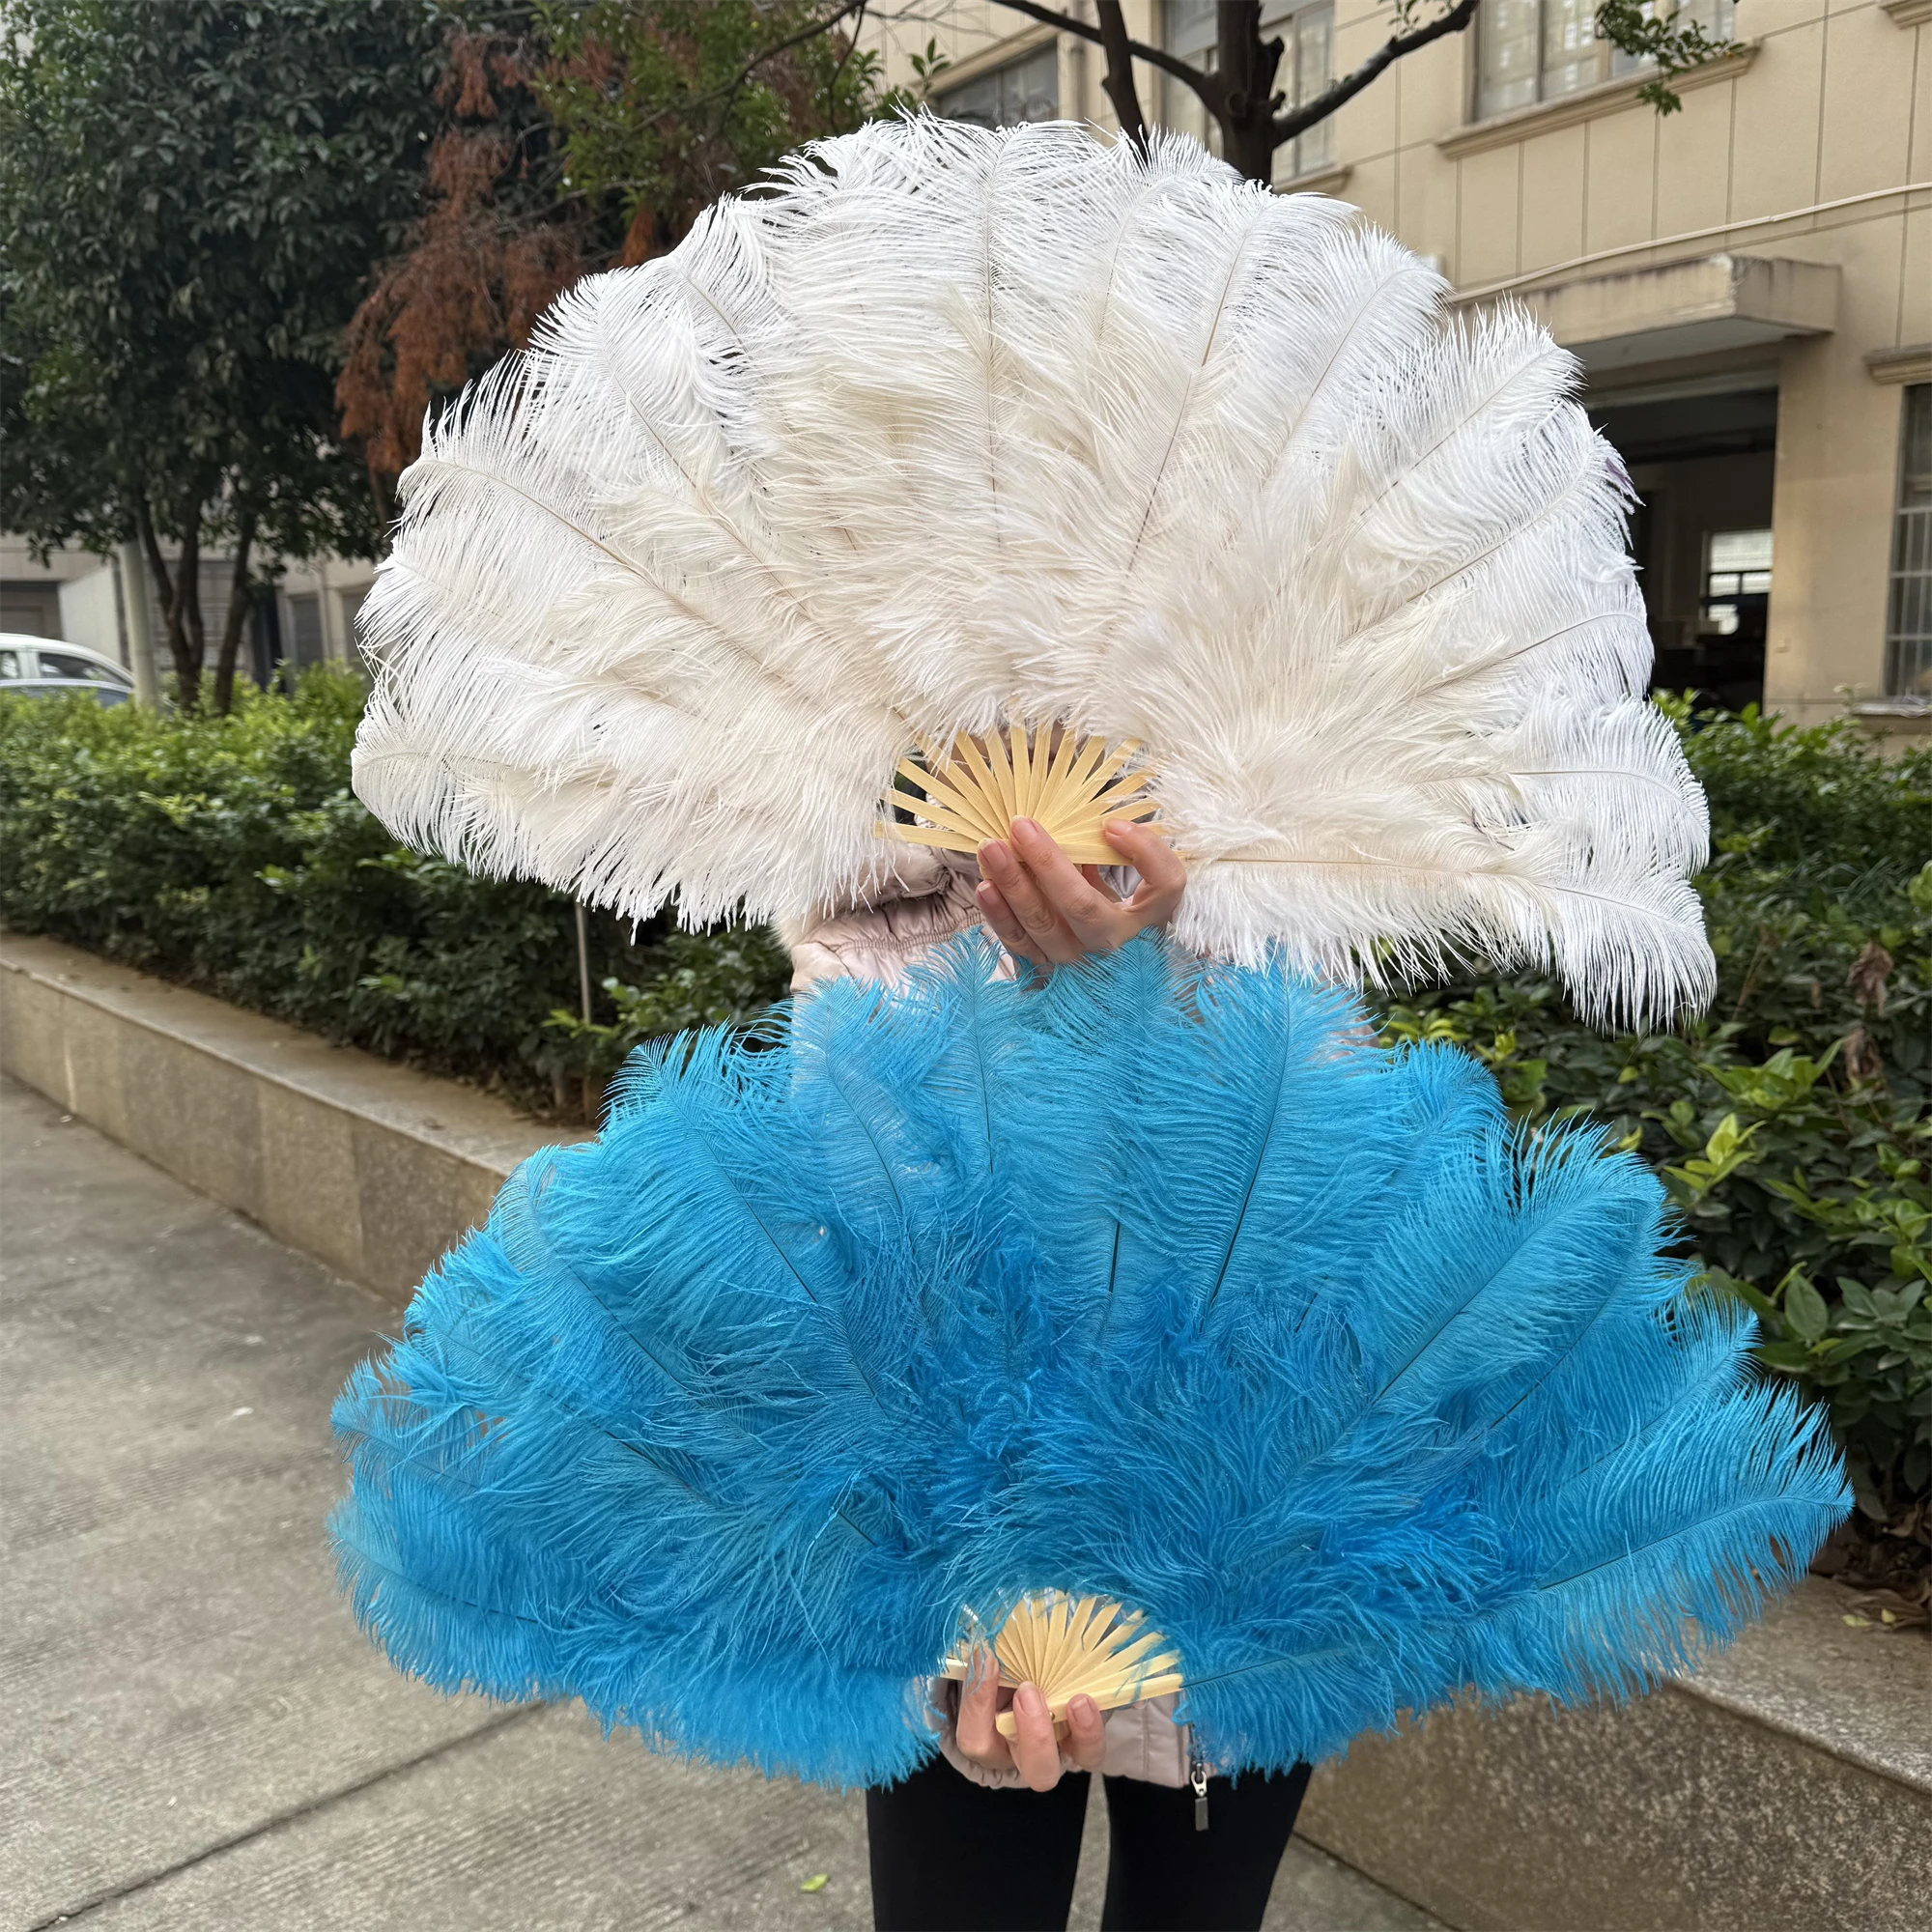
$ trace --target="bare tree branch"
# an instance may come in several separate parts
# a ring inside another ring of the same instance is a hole
[[[1097,10],[1102,44],[1105,50],[1105,71],[1103,87],[1113,104],[1122,131],[1145,156],[1149,148],[1147,129],[1132,73],[1131,41],[1126,29],[1121,0],[1098,0]]]
[[[1299,108],[1276,117],[1271,127],[1277,146],[1326,118],[1361,91],[1395,61],[1442,37],[1464,30],[1474,18],[1481,0],[1461,0],[1445,14],[1418,30],[1394,36],[1351,71]]]

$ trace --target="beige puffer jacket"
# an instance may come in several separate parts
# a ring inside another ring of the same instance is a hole
[[[971,859],[910,845],[897,849],[856,902],[780,928],[793,962],[793,991],[801,994],[821,980],[850,978],[896,984],[920,955],[980,921],[974,892],[979,870]],[[1190,1732],[1173,1719],[1178,1696],[1170,1693],[1105,1714],[1105,1773],[1179,1788],[1189,1782]],[[963,1757],[955,1741],[956,1686],[938,1678],[928,1686],[928,1715],[947,1760],[973,1781],[990,1787],[1020,1787],[1024,1782],[1017,1771],[991,1772]]]

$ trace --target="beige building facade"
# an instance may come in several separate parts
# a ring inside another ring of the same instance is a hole
[[[104,556],[68,546],[37,560],[23,538],[0,534],[0,634],[43,638],[85,646],[118,662],[133,675],[139,695],[150,696],[172,670],[156,586],[137,545],[126,543]],[[354,620],[377,568],[371,560],[325,557],[284,565],[271,592],[258,601],[239,653],[240,672],[266,686],[283,662],[300,668],[322,662],[358,663]],[[205,662],[213,666],[233,574],[232,559],[217,553],[201,558],[198,588],[206,637]],[[169,544],[163,554],[173,566],[177,549]]]
[[[1514,298],[1532,306],[1583,364],[1591,413],[1622,452],[1642,501],[1631,530],[1658,646],[1657,682],[1740,703],[1755,698],[1803,723],[1853,709],[1889,735],[1932,732],[1932,0],[1687,0],[1699,22],[1739,49],[1680,80],[1681,111],[1662,117],[1635,98],[1647,75],[1592,37],[1593,0],[1485,0],[1475,27],[1397,63],[1333,117],[1277,154],[1277,187],[1342,196],[1437,265],[1463,303]],[[950,62],[927,89],[937,110],[987,124],[1065,117],[1112,127],[1098,48],[986,0],[886,4],[867,16],[890,81],[912,87],[929,41]],[[159,630],[138,558],[57,557],[44,569],[0,538],[1,628],[66,636],[131,661]],[[288,570],[252,628],[242,666],[263,678],[277,661],[354,660],[354,618],[374,566],[326,560]],[[1263,0],[1266,23],[1286,43],[1278,83],[1293,100],[1311,98],[1388,37],[1386,0]],[[1198,61],[1214,42],[1212,0],[1125,0],[1130,32]],[[1150,118],[1206,136],[1199,101],[1180,84],[1142,67],[1139,93]],[[226,567],[204,563],[203,606],[217,631]]]
[[[1635,98],[1648,73],[1594,40],[1588,0],[1485,0],[1475,27],[1406,57],[1277,159],[1276,186],[1346,198],[1438,267],[1465,304],[1511,298],[1528,303],[1582,361],[1590,412],[1622,452],[1642,501],[1632,529],[1659,651],[1658,683],[1767,705],[1804,723],[1853,709],[1889,735],[1932,729],[1932,0],[1693,0],[1692,14],[1739,50],[1679,79],[1681,111],[1662,117]],[[891,80],[912,87],[929,38],[952,63],[928,86],[936,110],[982,122],[1067,117],[1112,128],[1098,48],[999,6],[964,0],[872,25]],[[1390,9],[1357,0],[1264,1],[1265,19],[1287,43],[1277,86],[1304,99],[1387,40]],[[1191,57],[1212,43],[1212,6],[1202,0],[1126,0],[1130,32]],[[1180,83],[1141,68],[1140,97],[1151,119],[1205,132],[1198,105]]]

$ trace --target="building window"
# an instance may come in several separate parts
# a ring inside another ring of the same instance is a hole
[[[61,635],[57,582],[19,582],[0,584],[0,632],[59,639]]]
[[[1932,697],[1932,383],[1907,386],[1903,396],[1901,447],[1889,588],[1887,647],[1887,694]]]
[[[1478,22],[1475,116],[1479,120],[1546,100],[1639,70],[1648,64],[1613,49],[1594,32],[1599,0],[1483,0]],[[1690,0],[1673,11],[1686,24],[1698,24],[1713,41],[1729,41],[1734,27],[1736,0]]]
[[[989,128],[1054,120],[1059,114],[1059,59],[1057,43],[1050,43],[1035,51],[943,92],[935,102],[940,115]]]
[[[363,584],[340,591],[339,599],[344,634],[352,663],[360,654],[360,639],[357,628],[360,608],[368,595],[371,585]]]
[[[288,601],[291,622],[293,660],[298,668],[303,668],[322,662],[326,654],[320,595],[313,593],[290,596]]]
[[[1769,528],[1711,532],[1707,538],[1706,562],[1700,604],[1700,630],[1706,635],[1733,638],[1747,619],[1763,617],[1772,585],[1773,533]]]
[[[1274,84],[1285,97],[1284,110],[1305,105],[1322,92],[1332,81],[1333,0],[1318,0],[1297,7],[1272,6],[1264,13],[1263,38],[1278,37],[1285,43]],[[1162,12],[1163,46],[1207,72],[1217,65],[1218,35],[1215,0],[1166,0]],[[1166,126],[1193,136],[1212,152],[1219,153],[1219,129],[1193,90],[1172,75],[1161,75],[1161,122]],[[1332,117],[1275,150],[1274,181],[1284,182],[1333,166],[1334,133]]]

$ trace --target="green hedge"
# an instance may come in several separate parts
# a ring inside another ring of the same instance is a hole
[[[1709,1292],[1739,1294],[1763,1318],[1763,1360],[1831,1403],[1867,1518],[1892,1524],[1900,1561],[1924,1559],[1932,1475],[1932,752],[1882,760],[1849,723],[1797,731],[1755,717],[1691,719],[1675,713],[1712,802],[1717,858],[1700,880],[1721,974],[1712,1011],[1666,1033],[1604,1037],[1577,1023],[1551,985],[1529,976],[1439,988],[1384,1006],[1391,1037],[1456,1038],[1491,1064],[1525,1123],[1588,1115],[1655,1163],[1679,1204]],[[590,919],[597,1010],[581,1022],[572,906],[542,888],[487,880],[398,849],[347,789],[347,760],[362,696],[355,679],[322,670],[290,698],[248,694],[226,721],[0,698],[0,916],[17,930],[48,932],[390,1056],[506,1088],[522,1102],[570,1113],[639,1038],[699,1023],[748,1018],[782,990],[784,956],[763,929],[694,935]]]
[[[50,934],[388,1056],[502,1089],[529,1108],[575,1119],[639,1035],[630,1014],[656,1030],[744,1017],[780,995],[787,973],[781,949],[760,929],[720,947],[654,925],[638,932],[603,914],[587,921],[596,995],[591,1032],[581,1027],[574,906],[532,884],[477,879],[459,867],[401,850],[348,788],[349,755],[364,695],[355,677],[325,668],[308,673],[293,698],[243,690],[230,718],[163,716],[129,705],[103,711],[87,699],[0,697],[0,918],[17,931]]]

